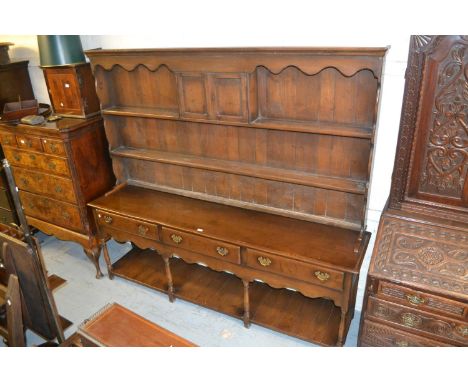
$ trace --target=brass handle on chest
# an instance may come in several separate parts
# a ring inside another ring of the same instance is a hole
[[[24,185],[22,186],[27,186],[29,183],[28,179],[24,178],[20,178],[20,182]]]
[[[140,224],[138,227],[138,233],[141,235],[146,235],[146,232],[147,234],[149,228],[145,226]]]
[[[468,336],[468,326],[461,326],[457,327],[457,332],[463,336]]]
[[[58,193],[62,193],[62,187],[60,185],[56,185],[55,188],[55,192]]]
[[[269,258],[260,256],[260,257],[257,258],[258,261],[260,265],[261,265],[265,267],[266,267],[272,264],[271,260]]]
[[[174,243],[179,244],[182,242],[183,238],[180,236],[175,234],[171,234],[170,238],[171,238]]]
[[[51,143],[50,142],[49,147],[52,153],[56,153],[57,151],[57,145],[55,143]]]
[[[65,212],[62,213],[62,217],[66,220],[69,220],[70,219],[70,215],[69,213],[65,211]]]
[[[21,158],[18,154],[14,154],[13,157],[15,161],[19,162]]]
[[[29,156],[32,161],[35,161],[36,160],[36,156],[34,154],[30,154]]]
[[[418,305],[423,304],[425,303],[425,299],[416,295],[406,295],[406,297],[409,303],[413,305]]]
[[[106,215],[105,214],[103,218],[104,220],[107,224],[111,224],[113,220],[111,216]]]
[[[420,317],[415,315],[411,313],[405,313],[401,315],[401,318],[402,322],[405,326],[412,327],[416,327],[420,325],[422,320],[421,319]]]
[[[229,250],[227,248],[218,246],[216,249],[217,253],[222,256],[227,256],[229,252]]]
[[[330,274],[326,273],[328,272],[316,271],[314,274],[318,280],[324,282],[330,279]]]
[[[55,170],[56,168],[56,163],[51,161],[52,162],[48,162],[48,168],[52,170]]]

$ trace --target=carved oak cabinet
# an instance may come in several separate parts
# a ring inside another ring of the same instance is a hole
[[[97,50],[87,52],[92,64],[118,186],[113,191],[89,204],[94,212],[110,273],[168,293],[171,301],[178,297],[242,319],[247,328],[252,322],[323,345],[343,345],[352,319],[360,268],[370,235],[365,229],[365,216],[382,67],[386,49],[239,48],[228,49]],[[131,241],[137,246],[112,266],[104,242],[110,236],[120,241]]]
[[[20,199],[29,224],[48,234],[52,234],[60,239],[74,241],[83,246],[85,253],[93,262],[96,268],[96,277],[102,276],[98,262],[100,250],[96,237],[96,230],[92,214],[88,211],[86,203],[103,194],[115,185],[115,178],[112,172],[103,125],[102,118],[97,117],[89,119],[64,119],[38,126],[4,123],[0,124],[0,140],[5,156],[10,163],[19,192]]]
[[[360,346],[468,346],[468,138],[468,36],[412,36],[411,40],[399,137],[390,197],[387,208],[382,215],[369,271],[359,338]]]

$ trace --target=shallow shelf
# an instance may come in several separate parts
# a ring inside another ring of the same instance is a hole
[[[358,194],[365,194],[366,191],[365,182],[347,178],[333,177],[308,173],[302,171],[283,169],[243,162],[225,160],[154,150],[124,147],[120,147],[111,151],[112,156],[151,161],[188,167],[254,177],[270,180],[302,185]]]

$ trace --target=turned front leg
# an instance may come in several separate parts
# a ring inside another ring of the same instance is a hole
[[[173,282],[171,270],[170,268],[169,257],[165,256],[163,256],[163,258],[165,266],[165,270],[168,283],[168,291],[169,301],[172,302],[175,300]]]
[[[343,346],[345,337],[345,333],[347,320],[347,311],[342,308],[341,309],[341,317],[339,329],[338,336],[337,346]]]
[[[249,282],[250,281],[242,280],[244,288],[244,313],[243,318],[244,326],[245,328],[249,328],[251,323],[250,322],[250,311],[249,290]]]
[[[96,279],[100,279],[103,275],[100,269],[99,263],[99,259],[101,250],[100,248],[84,248],[84,252],[88,258],[92,261],[95,266],[96,270]]]
[[[112,265],[109,254],[107,245],[106,240],[102,239],[100,242],[102,249],[107,268],[109,280],[110,278],[111,280],[114,278]]]

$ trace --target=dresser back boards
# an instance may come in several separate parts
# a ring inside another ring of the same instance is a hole
[[[115,173],[118,181],[216,202],[359,230],[363,228],[364,224],[380,83],[385,49],[381,48],[314,48],[226,48],[212,49],[91,50],[87,52],[93,66]]]

